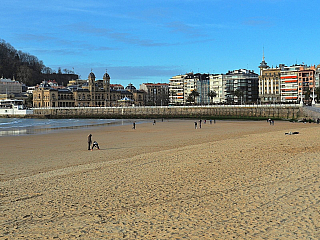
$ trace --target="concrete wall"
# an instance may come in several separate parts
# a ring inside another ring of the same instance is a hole
[[[175,106],[157,107],[90,107],[58,108],[34,108],[34,116],[39,117],[64,118],[70,117],[71,118],[77,117],[78,118],[159,118],[163,117],[168,118],[200,118],[198,117],[217,118],[261,118],[296,119],[301,115],[301,111],[298,106],[288,106],[284,105],[274,106],[270,106],[258,105],[254,106],[249,106],[183,106],[179,107]]]
[[[316,107],[302,107],[300,110],[301,114],[300,112],[300,118],[312,119],[314,120],[318,118],[320,118],[320,106]]]

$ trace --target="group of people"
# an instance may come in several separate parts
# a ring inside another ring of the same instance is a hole
[[[92,134],[89,134],[88,137],[88,150],[94,151],[93,150],[94,148],[98,148],[96,149],[100,150],[98,143],[95,141],[92,142]],[[92,147],[91,145],[92,143]]]
[[[202,123],[202,119],[200,119],[199,122],[199,127],[201,130]],[[199,128],[198,127],[198,122],[196,121],[195,123],[194,121],[195,129]],[[212,124],[212,120],[210,118],[210,124]],[[213,122],[216,123],[216,121],[214,118]],[[204,120],[204,124],[206,124],[206,120]]]
[[[269,118],[268,120],[267,118],[267,123],[268,121],[270,125],[274,125],[274,120],[273,120]]]

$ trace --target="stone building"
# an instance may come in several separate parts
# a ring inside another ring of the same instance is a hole
[[[0,94],[21,93],[22,93],[22,90],[23,84],[17,81],[9,79],[4,78],[0,78]]]
[[[270,103],[279,102],[281,101],[280,80],[280,67],[270,68],[265,61],[264,55],[259,67],[260,68],[259,83],[259,97],[261,102]]]
[[[33,106],[37,108],[46,107],[107,107],[111,106],[115,107],[122,106],[143,106],[145,102],[145,92],[138,90],[130,83],[125,89],[119,85],[112,85],[116,87],[114,89],[110,87],[110,77],[108,73],[105,73],[102,80],[96,80],[95,74],[91,72],[88,77],[88,80],[71,80],[69,83],[67,88],[54,88],[45,81],[34,89],[33,94]]]
[[[33,92],[33,106],[36,107],[89,107],[106,106],[110,106],[110,77],[108,73],[104,73],[103,80],[96,80],[94,73],[90,72],[87,83],[83,83],[79,86],[72,87],[71,83],[68,88],[58,89],[60,88],[54,88],[47,83],[46,81],[39,85]]]

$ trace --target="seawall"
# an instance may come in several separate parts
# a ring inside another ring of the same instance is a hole
[[[63,108],[34,108],[34,113],[32,117],[47,118],[132,118],[130,119],[139,118],[217,118],[232,118],[243,119],[247,118],[258,119],[264,118],[285,119],[298,119],[301,115],[301,110],[298,105],[257,105],[239,106],[221,105],[219,106],[179,106],[145,107],[85,107]]]

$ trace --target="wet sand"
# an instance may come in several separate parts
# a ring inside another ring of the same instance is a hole
[[[130,126],[102,127],[91,129],[64,131],[49,134],[7,137],[0,138],[1,143],[0,168],[0,239],[234,239],[319,239],[320,195],[319,171],[320,167],[320,147],[319,143],[320,125],[276,121],[273,127],[264,121],[258,122],[219,121],[215,124],[202,124],[202,129],[194,129],[194,120],[167,120],[163,122],[139,124],[135,131]],[[98,140],[101,150],[88,151],[86,139],[89,133],[93,133],[93,140]],[[289,132],[298,131],[299,135],[284,135]]]

